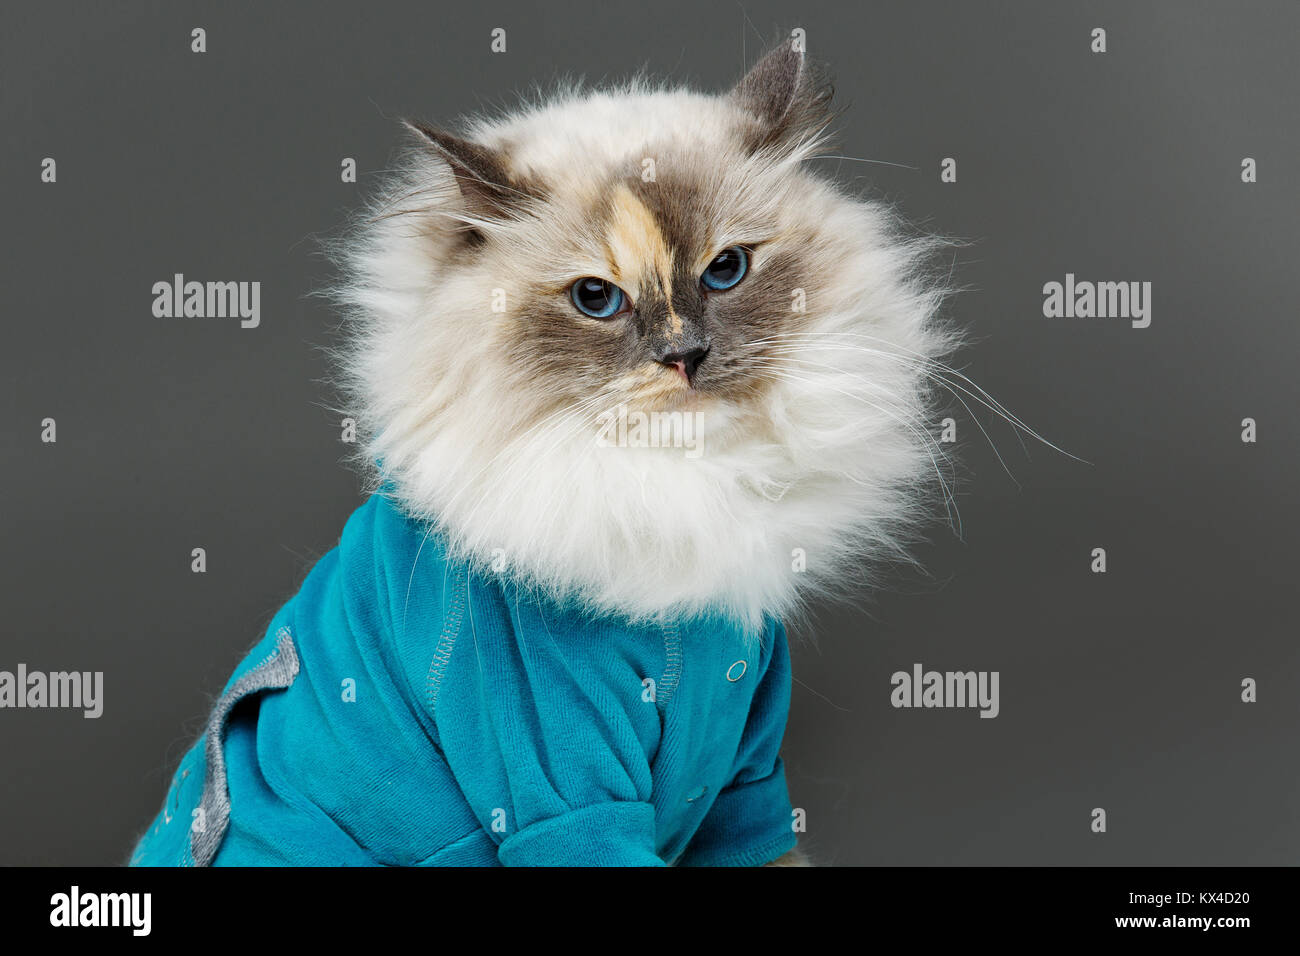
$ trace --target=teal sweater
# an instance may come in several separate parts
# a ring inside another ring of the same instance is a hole
[[[162,811],[137,845],[131,863],[142,865],[760,865],[793,848],[796,839],[779,750],[789,705],[790,674],[785,632],[773,619],[756,642],[722,619],[698,618],[669,625],[642,625],[560,604],[448,555],[438,536],[400,512],[383,493],[371,497],[349,520],[338,546],[319,561],[298,592],[273,618],[265,637],[237,667],[197,743],[181,761]]]

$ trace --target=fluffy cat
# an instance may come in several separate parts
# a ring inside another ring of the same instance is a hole
[[[826,147],[831,89],[791,40],[770,54],[727,96],[633,85],[602,93],[571,92],[518,113],[474,121],[459,136],[417,125],[408,167],[375,204],[361,240],[345,249],[342,299],[352,310],[354,338],[341,356],[351,411],[370,432],[363,453],[413,513],[436,524],[456,550],[605,611],[661,620],[718,607],[751,629],[768,613],[788,618],[818,589],[842,590],[870,558],[900,556],[900,537],[923,510],[925,479],[942,476],[927,410],[933,361],[953,344],[933,318],[946,289],[922,271],[933,241],[902,237],[886,208],[844,194],[809,165]],[[610,447],[596,441],[602,421],[619,409],[659,414],[660,447]],[[589,318],[570,301],[575,280],[601,279],[622,291],[622,309],[611,318]],[[700,279],[714,258],[737,246],[748,256],[748,272],[734,288],[713,292]],[[682,454],[684,415],[699,429],[704,451],[696,457]],[[669,359],[696,354],[690,377]],[[806,572],[791,573],[795,555],[807,555]]]
[[[931,242],[905,238],[883,207],[847,195],[811,167],[827,143],[831,89],[790,41],[765,56],[733,90],[721,97],[635,84],[608,92],[573,92],[451,133],[413,123],[409,159],[341,250],[350,337],[338,355],[373,492],[233,675],[132,862],[143,864],[628,865],[800,865],[780,751],[791,681],[783,620],[798,613],[812,593],[844,588],[868,560],[897,556],[942,467],[929,427],[937,358],[954,343],[934,317],[946,290],[923,270]]]

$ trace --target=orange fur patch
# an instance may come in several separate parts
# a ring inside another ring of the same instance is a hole
[[[635,290],[628,290],[635,298],[640,296],[640,277],[652,275],[656,278],[668,303],[668,323],[673,335],[680,335],[683,327],[682,321],[672,307],[672,276],[673,254],[667,240],[650,210],[636,197],[626,185],[619,185],[611,199],[613,211],[607,233],[607,248],[611,258],[611,269],[615,275],[633,277],[638,286]]]

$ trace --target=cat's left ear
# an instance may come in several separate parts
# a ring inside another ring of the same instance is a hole
[[[467,212],[484,219],[508,218],[516,214],[524,203],[534,197],[525,184],[513,182],[503,158],[493,149],[418,122],[406,120],[405,125],[448,166],[453,174]]]
[[[755,151],[764,147],[795,146],[823,131],[832,119],[830,104],[834,89],[827,77],[808,62],[800,39],[792,36],[764,56],[729,93],[732,101],[756,117],[760,123],[748,139],[749,148]]]

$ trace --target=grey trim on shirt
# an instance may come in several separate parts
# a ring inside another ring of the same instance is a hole
[[[289,627],[281,627],[277,633],[277,646],[264,660],[240,677],[218,701],[211,712],[205,734],[206,775],[199,807],[203,824],[201,828],[191,828],[191,854],[195,866],[209,866],[215,856],[229,825],[230,805],[225,759],[223,750],[225,725],[231,711],[240,700],[251,694],[270,689],[284,689],[290,687],[300,670],[299,660]]]

